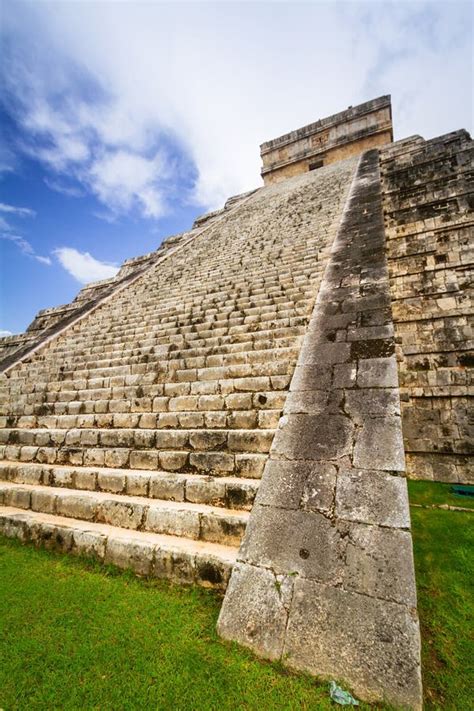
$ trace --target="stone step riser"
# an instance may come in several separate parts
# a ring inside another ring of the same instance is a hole
[[[258,489],[259,480],[241,479],[226,477],[217,478],[195,475],[171,474],[167,472],[150,472],[115,470],[107,470],[65,467],[50,467],[42,465],[20,464],[13,462],[0,462],[0,481],[20,484],[48,486],[79,490],[102,492],[197,504],[204,504],[217,507],[250,511]]]
[[[174,348],[170,353],[170,359],[224,354],[225,353],[240,353],[244,351],[253,351],[278,349],[282,346],[294,347],[304,335],[306,326],[296,326],[265,330],[255,331],[225,336],[216,336],[215,332],[210,338],[202,338],[188,342],[183,337],[172,339]],[[26,360],[6,376],[0,374],[0,382],[9,383],[40,375],[46,372],[59,373],[64,361],[59,355],[48,353],[48,360],[44,352],[38,355],[38,360],[32,363]],[[142,364],[132,365],[132,372],[141,373],[145,372]],[[58,360],[57,365],[52,365],[49,359],[53,354]],[[107,351],[107,346],[102,346],[101,352]],[[154,338],[151,343],[158,345]],[[75,351],[71,350],[69,354]]]
[[[85,414],[76,415],[72,414],[62,415],[27,416],[21,415],[0,416],[0,427],[20,429],[88,429],[92,428],[105,429],[137,428],[144,429],[202,429],[276,429],[282,411],[283,401],[280,409],[218,410],[172,412],[158,413],[147,412],[141,413],[95,414],[96,400],[82,400],[79,394],[79,399],[68,404],[66,409],[71,413],[78,409]],[[64,410],[64,402],[59,409]]]
[[[290,360],[286,359],[273,359],[270,354],[270,359],[262,363],[247,363],[228,366],[194,368],[184,369],[159,366],[154,363],[144,363],[140,366],[143,374],[153,375],[153,384],[173,384],[179,382],[191,382],[213,380],[230,380],[239,378],[284,375],[291,373],[295,357]],[[24,383],[24,387],[20,388],[20,392],[28,392],[33,387],[42,394],[60,386],[59,390],[70,391],[76,382],[87,387],[87,382],[100,378],[121,378],[131,374],[137,369],[138,365],[130,365],[126,366],[113,366],[101,368],[90,368],[83,370],[62,371],[60,379],[42,383],[30,379]]]
[[[161,536],[152,537],[134,532],[125,537],[109,527],[84,523],[81,527],[75,523],[59,517],[47,516],[40,517],[31,513],[0,506],[0,533],[9,538],[16,538],[24,542],[47,548],[49,550],[92,558],[104,563],[131,570],[137,575],[168,579],[181,584],[195,584],[223,592],[226,587],[235,558],[233,548],[223,552],[220,547],[210,544],[197,550],[191,546],[184,547],[178,541]]]
[[[154,501],[87,492],[65,491],[48,487],[29,487],[25,485],[0,484],[0,505],[39,512],[132,530],[189,538],[193,540],[232,546],[238,546],[245,530],[248,514],[244,512],[234,512],[215,509],[204,505],[194,508],[189,504],[176,504],[171,507],[169,502]]]
[[[14,415],[23,416],[67,415],[90,414],[165,413],[204,412],[212,410],[215,404],[223,402],[222,409],[216,411],[231,411],[235,409],[251,409],[257,411],[268,409],[281,409],[285,399],[286,389],[290,381],[290,376],[267,377],[226,381],[205,381],[194,383],[181,383],[159,388],[156,397],[151,395],[130,400],[126,392],[114,391],[112,399],[98,398],[94,400],[81,399],[77,391],[73,397],[53,402],[45,401],[38,403],[34,393],[18,395],[13,403],[0,405],[0,416]]]
[[[274,436],[274,430],[187,430],[183,429],[169,430],[135,429],[91,429],[61,430],[43,429],[39,430],[27,429],[5,429],[0,430],[0,444],[39,447],[73,447],[126,448],[139,451],[162,450],[174,450],[194,452],[209,451],[244,452],[268,452]]]
[[[169,346],[156,346],[154,338],[150,338],[148,343],[141,339],[136,345],[125,345],[121,343],[109,347],[107,351],[111,356],[115,355],[120,356],[134,355],[143,351],[158,355],[165,355],[165,347],[168,361],[173,362],[180,359],[184,362],[190,358],[202,358],[209,359],[232,355],[240,357],[248,352],[250,355],[261,350],[278,350],[284,348],[295,348],[295,338],[274,338],[268,337],[257,340],[237,341],[210,347],[188,348],[184,350],[174,349],[169,349]],[[61,364],[74,366],[77,358],[80,363],[82,358],[99,356],[104,354],[103,347],[94,345],[86,350],[77,349],[61,351]],[[45,363],[45,357],[38,354],[36,363],[30,363],[30,367],[39,367]],[[18,370],[29,370],[23,366],[27,362],[26,360],[18,366]],[[220,363],[209,361],[206,365],[219,365]],[[58,358],[60,353],[56,352]]]
[[[268,454],[216,452],[203,451],[195,452],[172,450],[153,451],[147,450],[131,450],[127,448],[112,448],[108,449],[98,448],[64,447],[64,448],[9,445],[0,445],[0,460],[17,461],[27,463],[50,464],[79,466],[120,468],[125,470],[130,468],[151,471],[163,470],[168,472],[197,474],[218,477],[261,478]]]
[[[179,355],[184,357],[198,350],[205,355],[219,354],[219,349],[224,350],[228,347],[236,351],[242,351],[250,342],[252,350],[264,349],[267,343],[304,335],[307,319],[299,316],[296,322],[293,318],[291,324],[288,319],[264,324],[266,328],[247,327],[231,332],[224,330],[220,332],[215,329],[205,334],[197,334],[193,337],[179,334],[153,338],[149,344],[154,346],[167,345],[171,344],[172,348],[171,352],[175,357]],[[22,377],[25,372],[29,374],[35,371],[44,372],[44,365],[37,365],[45,362],[45,360],[39,360],[26,369],[27,362],[23,363],[21,367],[10,372],[9,379],[14,380]],[[137,336],[127,340],[136,348],[145,347],[147,341],[141,341]],[[114,353],[113,345],[102,341],[101,353]],[[66,353],[64,363],[69,358],[73,357],[74,349],[74,344],[71,344]],[[63,366],[63,360],[60,354],[49,353],[49,358],[53,354],[58,360],[58,366]],[[90,344],[97,345],[100,339],[91,337]],[[124,337],[117,341],[123,345]],[[294,345],[294,339],[289,344]],[[75,357],[72,365],[76,364]],[[142,367],[141,363],[135,367]]]
[[[157,371],[164,370],[168,372],[219,367],[228,367],[257,364],[261,364],[267,362],[270,355],[267,349],[261,351],[253,350],[247,352],[233,353],[221,355],[212,354],[202,355],[198,357],[176,358],[172,359],[167,355],[165,359],[162,353],[156,354],[142,350],[135,354],[126,354],[115,357],[102,358],[95,360],[93,355],[89,354],[83,359],[76,358],[72,363],[62,361],[61,379],[75,379],[77,370],[89,370],[105,368],[114,368],[126,365],[154,365]],[[274,354],[277,360],[293,359],[297,356],[298,348],[281,348]],[[45,370],[40,368],[33,368],[34,375],[40,375]]]

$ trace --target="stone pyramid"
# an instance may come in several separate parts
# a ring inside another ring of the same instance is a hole
[[[146,575],[227,590],[219,622],[220,633],[291,667],[346,681],[362,698],[421,708],[421,686],[416,596],[404,458],[410,475],[469,482],[468,389],[470,299],[467,290],[472,224],[472,142],[464,130],[429,141],[415,137],[394,143],[374,130],[374,104],[369,102],[277,141],[278,170],[267,161],[265,187],[230,199],[222,210],[199,218],[189,232],[167,239],[157,251],[125,263],[116,278],[85,287],[73,303],[41,312],[26,333],[1,340],[0,532],[73,554],[84,554]],[[282,145],[302,140],[305,146],[282,160]],[[289,160],[292,176],[278,174]]]

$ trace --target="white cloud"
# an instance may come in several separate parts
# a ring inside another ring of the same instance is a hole
[[[160,217],[165,211],[160,189],[156,186],[168,173],[164,157],[158,154],[150,160],[124,150],[106,153],[92,163],[90,170],[89,183],[102,202],[110,207],[113,211],[124,212],[129,211],[133,206],[134,202],[138,203],[141,213],[147,217]]]
[[[115,276],[119,269],[116,265],[99,261],[87,252],[83,253],[73,248],[67,247],[62,247],[54,250],[54,253],[60,263],[76,280],[82,284],[109,278]]]
[[[62,182],[46,177],[42,179],[46,185],[49,189],[54,191],[65,195],[69,197],[79,198],[84,196],[84,191],[79,188],[75,186],[69,185]]]
[[[50,257],[47,257],[36,254],[36,253],[31,243],[21,236],[10,232],[0,233],[0,239],[6,241],[13,242],[24,255],[33,259],[43,264],[50,265],[52,264]]]
[[[46,257],[38,255],[34,255],[35,259],[41,263],[42,263],[49,266],[52,264],[52,261],[50,257]]]
[[[0,202],[0,212],[9,213],[17,216],[24,217],[36,217],[36,212],[29,208],[20,207],[14,206]]]
[[[15,44],[15,52],[4,58],[7,106],[31,137],[24,146],[53,170],[81,181],[113,214],[135,210],[152,219],[164,213],[168,198],[192,200],[209,208],[219,205],[228,195],[260,185],[258,143],[380,94],[392,93],[396,137],[419,133],[428,137],[471,125],[473,116],[469,100],[472,84],[470,3],[453,2],[255,3],[24,3],[6,0],[5,31]],[[187,189],[176,192],[184,173],[175,154],[186,160]],[[190,185],[191,166],[195,172],[194,185]]]
[[[0,338],[2,338],[8,336],[13,335],[13,332],[4,329],[0,329]]]

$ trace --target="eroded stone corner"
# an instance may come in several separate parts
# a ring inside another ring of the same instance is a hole
[[[283,660],[288,666],[324,677],[341,679],[366,701],[385,700],[397,706],[421,709],[420,643],[407,490],[404,475],[404,457],[394,339],[385,251],[377,151],[369,151],[362,156],[296,367],[285,408],[225,597],[218,624],[219,634],[249,647],[263,657]]]

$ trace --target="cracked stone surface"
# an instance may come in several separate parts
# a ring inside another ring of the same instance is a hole
[[[362,155],[299,357],[284,410],[272,445],[259,492],[249,520],[219,618],[219,633],[229,639],[236,639],[259,654],[315,674],[346,681],[363,699],[388,701],[395,705],[421,709],[420,645],[411,534],[406,483],[393,324],[391,317],[377,150]],[[275,591],[275,577],[292,580],[293,594],[283,601]]]

